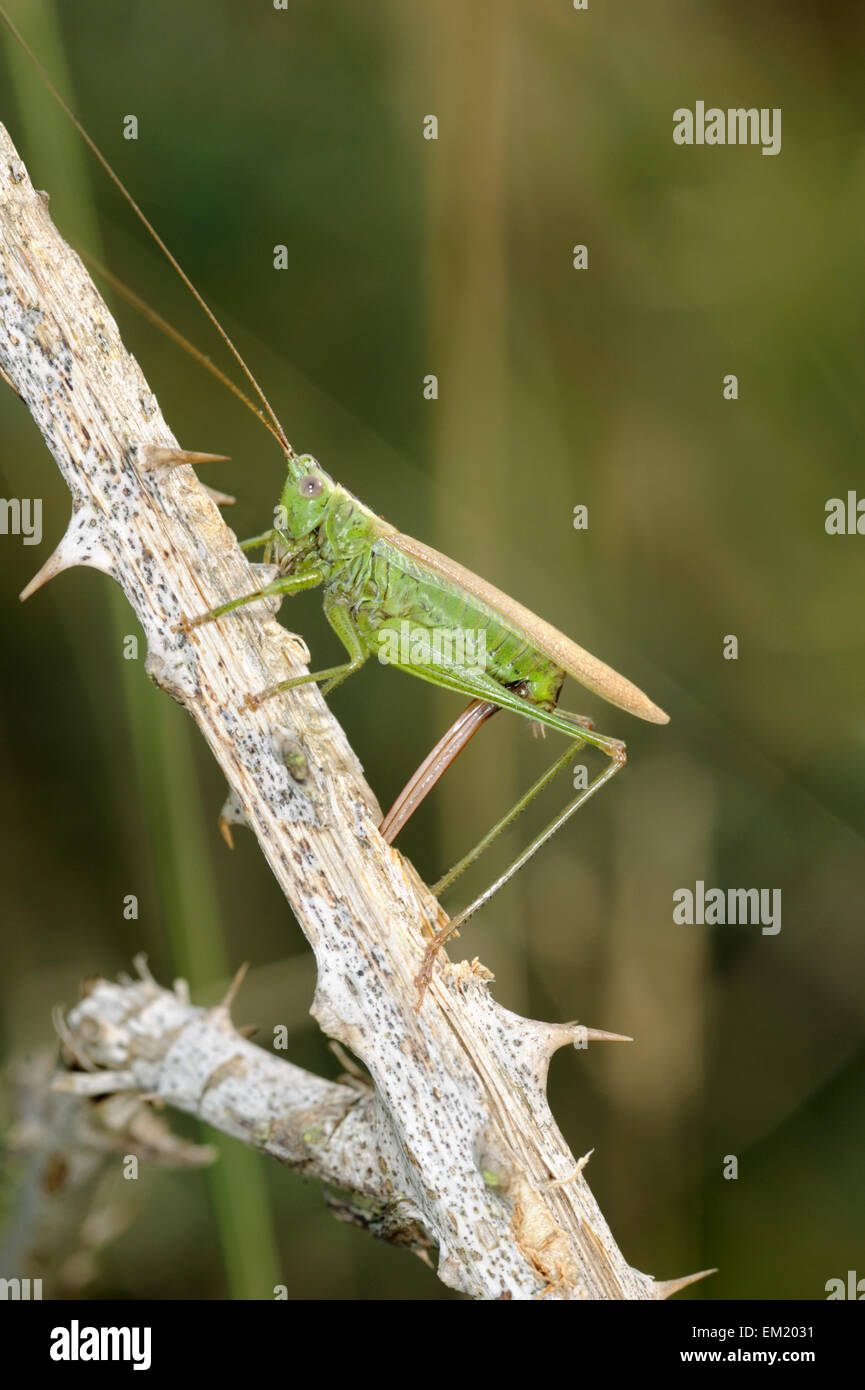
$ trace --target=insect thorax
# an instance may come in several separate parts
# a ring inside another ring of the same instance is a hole
[[[384,522],[348,491],[337,484],[330,498],[326,512],[316,533],[316,543],[322,562],[336,570],[361,556],[367,556],[375,542],[388,528]]]

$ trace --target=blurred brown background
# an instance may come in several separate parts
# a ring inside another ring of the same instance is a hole
[[[479,571],[639,683],[672,715],[669,729],[643,726],[569,685],[563,701],[629,742],[630,765],[466,932],[451,955],[480,954],[509,1008],[635,1034],[635,1046],[558,1055],[550,1072],[553,1109],[576,1154],[595,1148],[588,1176],[628,1260],[661,1278],[717,1264],[721,1273],[686,1297],[823,1298],[826,1279],[865,1273],[862,856],[865,538],[826,536],[825,501],[862,486],[865,164],[864,17],[848,5],[705,2],[571,9],[566,0],[381,0],[363,5],[294,0],[287,12],[223,1],[16,0],[9,8],[95,138],[250,360],[294,441],[388,519]],[[314,984],[310,953],[249,836],[230,855],[215,828],[225,788],[190,723],[121,652],[135,620],[103,576],[75,570],[20,607],[16,596],[65,529],[69,497],[25,410],[0,393],[0,494],[45,499],[42,545],[2,536],[2,1034],[8,1056],[51,1040],[50,1007],[75,1000],[83,976],[119,972],[143,948],[159,980],[188,975],[198,1002],[213,1002],[242,959],[253,967],[234,1014],[239,1022],[290,1026],[292,1061],[334,1076],[339,1067],[307,1015]],[[228,1144],[210,1175],[145,1171],[134,1193],[142,1216],[105,1254],[93,1297],[267,1297],[277,1281],[295,1298],[448,1298],[421,1263],[333,1222],[317,1187]],[[222,363],[221,349],[194,305],[6,38],[0,51],[0,110],[59,226]],[[239,497],[229,520],[241,537],[265,526],[280,487],[281,459],[268,435],[193,362],[120,303],[120,325],[183,444],[233,456],[211,479]],[[480,737],[398,843],[431,880],[477,838],[559,748],[536,743],[520,720],[499,717]],[[384,809],[462,702],[373,664],[332,698]],[[671,113],[695,104],[783,108],[783,149],[675,147]],[[695,884],[782,889],[783,928],[675,926],[671,894]],[[528,816],[446,900],[458,907],[554,812],[564,785]],[[338,652],[314,592],[282,610],[325,666]],[[589,271],[571,268],[574,244],[588,244]],[[290,270],[272,269],[274,244],[288,245]],[[722,399],[725,374],[739,376],[739,401]],[[721,658],[725,634],[739,637],[739,661]],[[424,374],[438,375],[439,400],[422,399]],[[589,506],[589,530],[572,529],[575,504]],[[121,138],[126,114],[139,117],[138,142]],[[439,117],[438,142],[421,138],[428,113]],[[121,913],[128,893],[141,900],[137,922]],[[721,1177],[728,1154],[739,1156],[738,1181]]]

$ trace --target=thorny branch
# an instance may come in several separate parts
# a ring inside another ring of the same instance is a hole
[[[492,999],[488,972],[476,963],[449,964],[442,952],[421,1010],[414,983],[426,940],[447,918],[409,863],[377,834],[378,809],[345,736],[316,689],[304,686],[251,712],[240,712],[246,695],[303,670],[301,647],[260,603],[185,636],[174,629],[181,619],[257,587],[257,579],[204,487],[185,463],[139,368],[83,266],[57,232],[6,132],[0,126],[0,365],[27,404],[71,491],[73,515],[63,540],[27,592],[76,563],[98,568],[121,585],[147,637],[147,673],[193,717],[229,783],[231,819],[248,823],[315,953],[319,978],[311,1011],[324,1031],[363,1060],[374,1090],[364,1093],[317,1079],[247,1043],[233,1030],[226,1011],[205,1014],[148,980],[116,987],[101,981],[70,1016],[68,1033],[94,1070],[68,1074],[67,1086],[155,1094],[354,1193],[342,1214],[375,1211],[371,1229],[417,1248],[436,1247],[440,1279],[475,1298],[647,1299],[667,1296],[685,1280],[662,1284],[628,1266],[549,1110],[545,1092],[548,1061],[556,1048],[594,1036],[573,1024],[548,1024],[516,1017]],[[300,1130],[299,1118],[306,1106],[322,1123]],[[296,779],[298,749],[307,775]]]

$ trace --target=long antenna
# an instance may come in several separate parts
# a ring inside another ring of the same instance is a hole
[[[248,396],[208,357],[94,256],[79,249],[78,253],[97,275],[106,281],[111,288],[149,322],[178,345],[197,362],[215,377],[248,408],[279,443],[284,446],[284,441],[270,421]]]
[[[239,351],[210,308],[103,154],[66,102],[37,58],[2,6],[0,6],[0,17],[37,71],[48,89],[141,222],[209,319],[240,366],[276,429],[271,430],[288,456],[294,457],[294,452],[267,397]]]

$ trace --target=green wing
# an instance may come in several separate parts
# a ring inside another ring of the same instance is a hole
[[[400,532],[394,532],[376,542],[376,549],[393,549],[413,562],[419,571],[429,571],[472,596],[476,601],[492,610],[499,620],[519,633],[529,645],[535,648],[583,686],[615,706],[649,722],[663,724],[669,722],[669,716],[632,683],[526,608],[464,567],[430,547]]]

